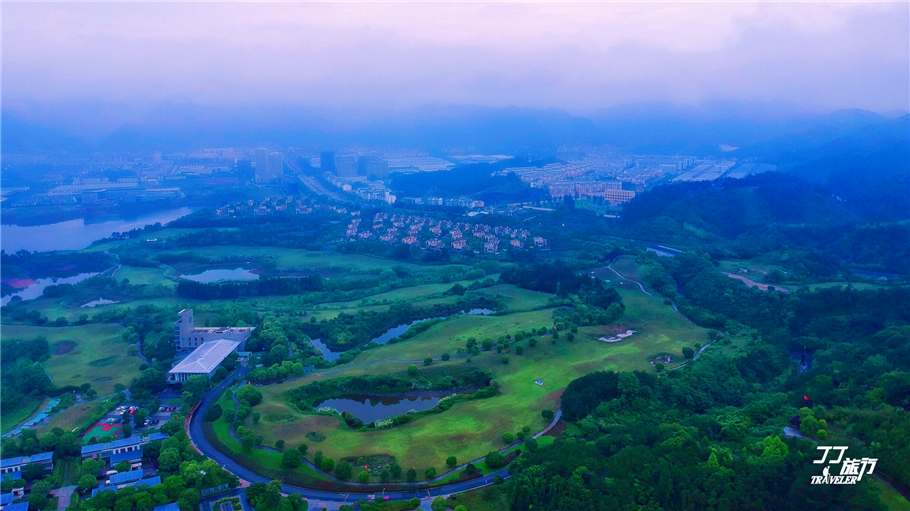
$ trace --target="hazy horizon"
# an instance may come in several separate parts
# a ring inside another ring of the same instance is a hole
[[[41,117],[41,111],[61,105],[128,119],[163,104],[209,107],[292,106],[326,111],[403,112],[426,105],[469,105],[564,110],[581,116],[620,105],[659,103],[696,106],[714,101],[789,105],[816,112],[855,108],[883,112],[909,109],[908,3],[862,4],[460,4],[438,3],[377,4],[203,3],[199,4],[85,3],[42,4],[5,3],[3,20],[3,109]]]

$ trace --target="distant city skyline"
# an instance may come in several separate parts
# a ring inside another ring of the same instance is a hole
[[[882,112],[908,109],[909,53],[908,4],[904,3],[685,3],[609,4],[291,3],[6,3],[3,10],[3,109],[21,110],[49,104],[102,104],[122,117],[160,103],[212,105],[291,105],[329,109],[407,109],[432,103],[565,109],[576,114],[638,101],[694,104],[717,99],[748,102],[791,103],[818,110],[859,108]]]

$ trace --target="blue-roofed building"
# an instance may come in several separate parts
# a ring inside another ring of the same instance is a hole
[[[163,440],[169,438],[169,435],[159,432],[154,432],[149,435],[146,440],[143,441],[143,444],[149,442],[153,442],[159,440]]]
[[[142,479],[131,485],[132,486],[147,486],[152,487],[161,484],[161,479],[159,475],[154,477]]]
[[[48,471],[53,470],[53,452],[47,452],[29,456],[25,456],[5,459],[0,460],[0,477],[7,478],[17,479],[21,478],[21,472],[25,466],[33,464],[40,464]]]
[[[110,459],[110,466],[113,467],[122,462],[127,462],[130,466],[130,470],[134,470],[141,469],[142,465],[142,450],[130,451],[122,452],[112,455]]]
[[[117,491],[117,487],[112,485],[100,485],[92,490],[92,497],[94,497],[99,493],[106,490],[110,490],[115,492]]]
[[[28,511],[28,502],[22,502],[10,504],[4,507],[2,511]]]
[[[160,506],[154,508],[153,511],[180,511],[179,505],[176,503],[171,503]]]
[[[117,489],[131,485],[135,483],[143,478],[143,470],[131,470],[133,471],[124,472],[112,475],[109,480],[109,484],[117,487]]]
[[[13,503],[14,499],[14,495],[11,493],[4,493],[0,495],[0,511],[4,507],[8,505]]]

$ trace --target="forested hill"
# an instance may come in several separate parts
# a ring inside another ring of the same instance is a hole
[[[774,251],[811,252],[811,257],[827,268],[819,272],[832,274],[846,267],[859,267],[903,274],[910,272],[910,248],[907,243],[910,227],[908,221],[882,223],[856,213],[846,203],[817,184],[811,184],[788,174],[768,173],[739,180],[728,179],[713,182],[672,184],[658,187],[638,196],[625,206],[620,228],[627,236],[705,249],[737,258],[749,258]]]
[[[823,225],[852,223],[858,219],[846,207],[833,196],[807,183],[779,173],[769,173],[738,180],[730,179],[713,182],[684,183],[661,186],[635,197],[623,210],[623,224],[636,230],[664,237],[676,233],[680,237],[707,240],[718,238],[731,239],[750,232],[759,232],[776,225],[819,224]]]
[[[781,170],[817,185],[842,198],[850,209],[860,215],[878,220],[896,220],[907,219],[910,212],[910,150],[910,116],[905,115],[898,118],[878,121],[868,120],[864,124],[830,125],[776,139],[739,150],[734,154],[739,158],[754,158],[760,161],[777,164]]]

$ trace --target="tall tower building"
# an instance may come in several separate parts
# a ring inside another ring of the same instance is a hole
[[[271,179],[280,179],[283,175],[284,166],[283,161],[283,155],[278,152],[273,152],[268,155],[268,165],[269,175]]]
[[[267,181],[270,175],[269,170],[269,159],[265,148],[258,148],[254,150],[255,174],[255,178],[257,182]]]
[[[336,168],[335,161],[335,153],[331,151],[325,151],[320,154],[320,167],[323,172],[327,171],[330,172],[335,173]]]
[[[336,173],[338,177],[347,177],[345,178],[357,177],[357,162],[355,156],[341,156],[336,158]]]

